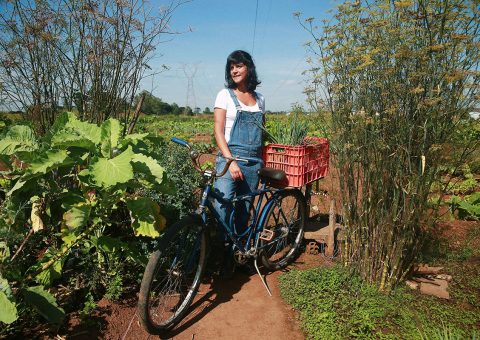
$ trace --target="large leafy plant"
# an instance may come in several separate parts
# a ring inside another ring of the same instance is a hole
[[[19,246],[19,237],[0,237],[0,322],[10,323],[18,319],[17,304],[20,300],[31,304],[39,313],[50,321],[58,323],[63,319],[64,313],[48,290],[55,280],[61,276],[65,260],[73,250],[86,246],[106,252],[122,251],[128,257],[138,262],[145,261],[136,247],[116,237],[114,231],[107,235],[106,230],[114,230],[130,223],[134,235],[154,238],[160,235],[166,223],[157,202],[140,194],[146,189],[164,192],[169,190],[164,169],[152,156],[152,143],[147,134],[136,134],[122,135],[123,128],[118,120],[109,119],[100,126],[79,120],[73,113],[63,113],[56,121],[49,132],[43,138],[37,138],[30,127],[24,125],[12,126],[0,141],[0,160],[10,168],[0,173],[3,180],[0,187],[4,194],[0,229],[9,229],[4,235],[44,235],[38,239],[44,247],[35,254],[25,254],[21,260],[22,247],[29,243],[28,239]]]

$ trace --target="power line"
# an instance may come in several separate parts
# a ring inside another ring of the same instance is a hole
[[[257,23],[258,7],[258,0],[256,2],[256,5],[255,18],[254,27],[253,36],[252,49],[252,53],[253,55],[255,45],[255,41],[256,29]]]

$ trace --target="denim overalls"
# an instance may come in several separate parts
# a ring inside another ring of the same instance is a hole
[[[235,104],[237,111],[237,115],[231,130],[230,138],[228,145],[233,157],[253,157],[261,159],[262,145],[263,111],[253,112],[243,111],[239,102],[233,90],[229,88],[229,93]],[[249,162],[248,164],[241,162],[237,162],[244,176],[244,180],[238,181],[233,180],[229,171],[215,181],[215,190],[219,192],[224,198],[232,199],[236,196],[249,193],[258,188],[258,171],[262,165],[261,161],[257,163]],[[248,222],[251,201],[242,200],[236,203],[235,214],[235,225],[238,232],[242,232],[245,228]],[[215,201],[215,209],[219,214],[221,219],[227,224],[231,214],[231,210]],[[218,173],[224,168],[226,161],[219,152],[216,162],[216,169]],[[258,104],[258,97],[255,92],[256,99]]]

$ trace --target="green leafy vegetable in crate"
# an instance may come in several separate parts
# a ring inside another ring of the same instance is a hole
[[[298,105],[294,106],[291,114],[286,117],[286,119],[272,119],[267,121],[267,127],[265,130],[267,142],[271,142],[276,144],[295,145],[302,145],[307,134],[309,125],[308,121],[304,116],[302,107]]]

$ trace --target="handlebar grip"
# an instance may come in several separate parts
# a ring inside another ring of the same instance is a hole
[[[174,137],[170,139],[172,140],[171,141],[180,145],[187,147],[189,146],[188,142],[187,142],[184,140]]]

